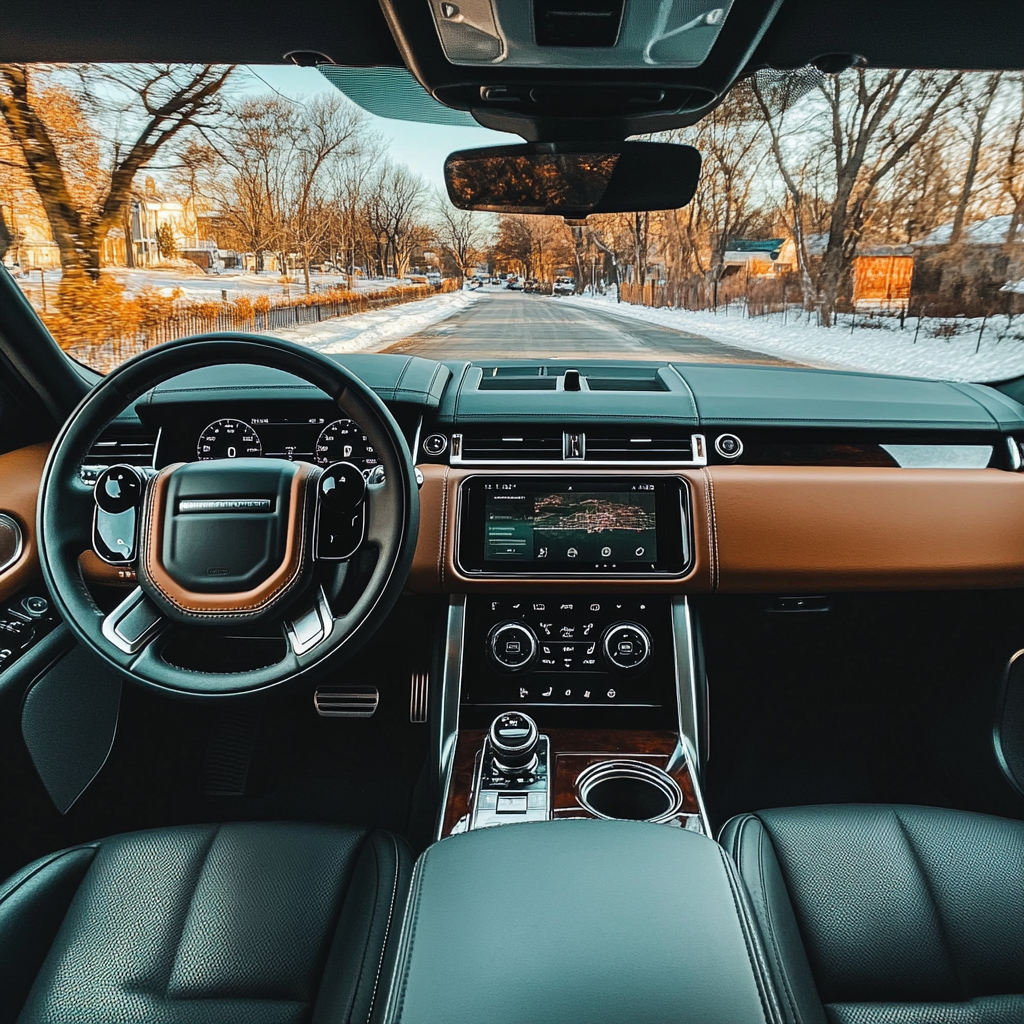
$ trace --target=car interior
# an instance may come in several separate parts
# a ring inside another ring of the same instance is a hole
[[[797,367],[589,357],[576,360],[325,353],[259,334],[221,332],[160,343],[102,376],[67,357],[8,273],[0,277],[0,878],[0,1024],[225,1024],[689,1022],[723,1024],[1021,1024],[1024,1013],[1024,378],[990,385]],[[176,61],[317,66],[398,75],[421,103],[509,134],[509,147],[455,154],[465,208],[494,210],[539,186],[498,164],[575,156],[601,146],[622,156],[616,196],[541,200],[538,211],[569,216],[688,202],[699,164],[688,153],[646,157],[635,138],[700,122],[744,78],[761,69],[960,68],[1024,71],[1024,6],[997,2],[816,0],[387,0],[216,5],[180,0],[172,9],[25,1],[2,15],[0,59],[19,62]],[[629,539],[613,548],[591,538],[610,527]]]

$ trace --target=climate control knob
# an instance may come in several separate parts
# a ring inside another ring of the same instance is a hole
[[[634,670],[640,668],[650,658],[652,643],[649,633],[639,624],[631,622],[622,622],[611,626],[605,633],[602,642],[603,654],[608,664],[613,668],[621,670]]]
[[[503,670],[513,672],[524,670],[533,662],[537,653],[537,639],[532,629],[524,623],[516,621],[507,621],[494,627],[488,637],[488,646],[491,659]]]

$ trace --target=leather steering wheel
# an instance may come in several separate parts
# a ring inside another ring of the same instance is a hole
[[[412,561],[418,526],[418,487],[409,448],[398,424],[374,391],[346,369],[312,350],[266,337],[241,334],[212,334],[166,343],[133,358],[110,373],[85,397],[64,425],[51,450],[41,479],[37,521],[41,569],[56,606],[79,640],[135,682],[184,696],[227,696],[253,692],[307,677],[330,656],[353,652],[374,633],[401,593]],[[363,480],[358,468],[342,462],[325,468],[273,458],[247,458],[176,464],[155,472],[114,473],[121,482],[108,485],[112,503],[79,477],[83,460],[104,428],[133,401],[155,386],[186,371],[222,364],[258,364],[294,374],[326,393],[344,415],[358,423],[379,457],[384,479]],[[224,631],[255,626],[275,639],[282,656],[276,663],[238,671],[205,671],[201,665],[181,666],[163,656],[176,630]],[[136,569],[139,585],[114,611],[104,614],[96,605],[79,568],[79,556],[95,544],[105,501],[122,519],[113,518],[126,562]],[[332,607],[352,558],[359,558],[366,584],[337,611]]]

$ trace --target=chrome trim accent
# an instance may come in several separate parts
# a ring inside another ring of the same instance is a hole
[[[169,624],[163,616],[158,617],[150,627],[140,636],[134,640],[128,640],[117,631],[117,627],[130,611],[147,598],[141,587],[136,587],[119,605],[104,618],[100,631],[110,644],[127,655],[135,654],[149,644]]]
[[[286,634],[295,655],[300,655],[306,654],[331,634],[334,624],[333,614],[322,587],[318,587],[315,603],[296,618],[288,620],[285,624]],[[314,614],[318,620],[320,630],[304,640],[299,638],[295,623]]]
[[[220,511],[250,511],[267,512],[271,511],[273,503],[270,498],[221,498],[217,499],[183,499],[178,502],[178,513],[186,513]]]
[[[328,687],[322,690],[318,689],[314,692],[313,701],[316,712],[322,717],[367,718],[374,714],[379,704],[379,693],[376,687],[366,686],[364,687]]]
[[[677,716],[678,732],[691,757],[693,767],[702,775],[702,766],[708,754],[701,749],[700,734],[701,695],[706,699],[706,693],[700,693],[706,686],[706,681],[697,679],[697,662],[694,646],[692,617],[687,596],[675,596],[671,603],[672,634],[676,682]]]
[[[421,443],[421,449],[428,457],[435,458],[439,457],[447,451],[448,447],[448,439],[445,435],[438,432],[434,432],[426,436]],[[427,446],[434,438],[441,442],[440,447],[435,451],[431,451]]]
[[[632,459],[590,460],[586,458],[586,433],[582,431],[571,432],[579,437],[583,453],[582,457],[568,457],[568,431],[562,431],[562,456],[545,459],[471,459],[462,457],[463,439],[462,432],[452,434],[452,451],[449,461],[451,465],[486,466],[525,466],[541,468],[553,466],[594,467],[618,467],[623,468],[645,466],[692,468],[707,466],[706,439],[703,434],[691,434],[691,459],[648,460]]]
[[[1008,452],[1011,471],[1020,471],[1024,465],[1019,444],[1014,437],[1008,435],[1005,439]]]
[[[669,802],[665,812],[652,818],[626,820],[642,820],[654,823],[663,823],[670,820],[679,813],[683,803],[683,793],[677,782],[664,770],[647,762],[625,758],[598,762],[587,767],[576,777],[577,800],[582,807],[599,818],[607,820],[617,820],[599,810],[590,803],[589,798],[591,791],[603,782],[616,779],[627,779],[646,782],[663,794]]]
[[[428,672],[413,672],[411,676],[410,709],[410,723],[421,724],[426,722],[428,718],[429,700],[429,690],[430,676]]]
[[[0,564],[0,574],[19,560],[24,550],[24,535],[20,524],[12,517],[5,513],[0,513],[0,522],[6,525],[13,530],[15,537],[15,545],[13,554],[7,560]]]
[[[716,452],[723,458],[730,460],[734,460],[739,458],[743,454],[744,448],[742,441],[737,435],[728,432],[719,435],[716,438],[714,444]],[[728,453],[722,450],[721,443],[725,438],[730,438],[736,441],[738,446],[737,450],[733,453]]]
[[[458,733],[465,636],[466,594],[452,594],[449,603],[443,671],[441,684],[438,694],[437,735],[437,759],[438,779],[441,798],[435,834],[436,839],[442,838],[444,819],[448,798]]]

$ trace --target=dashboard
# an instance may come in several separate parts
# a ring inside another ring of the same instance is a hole
[[[1024,405],[992,387],[792,368],[627,362],[576,363],[581,391],[564,390],[564,363],[507,360],[485,365],[376,354],[334,357],[370,385],[393,412],[410,445],[421,481],[419,541],[407,587],[421,593],[643,592],[654,593],[745,592],[810,594],[849,589],[921,589],[1020,586],[1024,574]],[[129,460],[137,447],[140,465],[162,466],[211,458],[274,457],[325,464],[346,459],[371,474],[379,462],[363,431],[317,388],[262,367],[221,366],[192,372],[156,388],[115,421],[97,444],[93,466]]]

